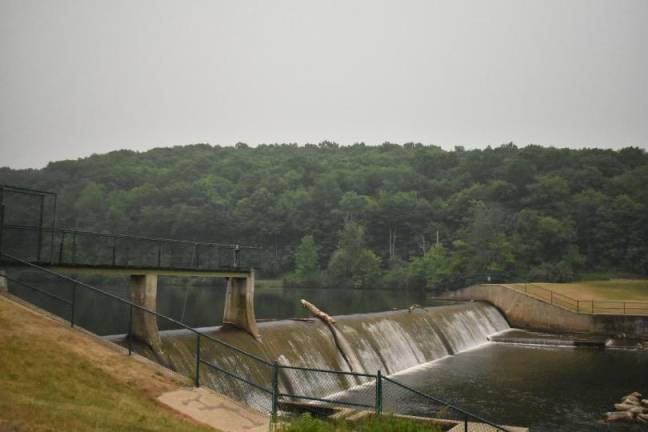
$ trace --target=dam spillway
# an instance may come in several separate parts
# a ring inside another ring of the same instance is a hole
[[[508,323],[496,308],[486,303],[472,302],[451,305],[364,314],[337,316],[334,336],[331,329],[319,320],[285,320],[259,323],[260,341],[244,332],[230,327],[216,327],[200,330],[270,362],[277,361],[280,365],[375,374],[379,370],[385,375],[391,375],[413,367],[474,348],[487,342],[489,335],[509,329]],[[361,377],[300,370],[282,369],[279,384],[280,390],[295,394],[317,394],[323,396],[347,390],[368,381]],[[201,358],[228,371],[232,371],[265,388],[271,388],[272,368],[262,363],[215,343],[202,343]],[[184,331],[162,331],[162,348],[168,364],[177,371],[190,376],[195,372],[196,337]],[[265,406],[268,402],[268,395],[248,384],[231,378],[217,370],[201,367],[201,381],[215,390],[252,405]]]

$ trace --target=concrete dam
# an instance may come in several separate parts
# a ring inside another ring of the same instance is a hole
[[[375,313],[337,316],[335,326],[331,328],[318,319],[298,319],[261,322],[258,326],[260,338],[255,338],[242,330],[229,326],[206,328],[200,330],[270,362],[276,361],[283,366],[294,366],[298,369],[281,369],[280,390],[293,394],[335,394],[370,383],[370,378],[329,373],[336,370],[372,374],[392,375],[413,367],[474,348],[487,342],[489,335],[509,329],[507,321],[495,307],[486,303],[472,302],[450,305]],[[271,386],[272,368],[267,365],[218,344],[202,344],[201,358],[228,371],[235,371],[252,382],[267,388]],[[190,377],[195,371],[196,337],[183,330],[161,331],[162,351],[168,366]],[[214,389],[253,406],[266,407],[269,402],[269,396],[252,385],[231,378],[219,371],[202,367],[201,373],[202,382]],[[142,354],[152,355],[141,345],[137,350]],[[303,370],[299,366],[322,371]]]

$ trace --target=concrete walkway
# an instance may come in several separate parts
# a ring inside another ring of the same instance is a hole
[[[185,388],[164,393],[157,398],[161,403],[198,421],[224,432],[269,432],[270,417],[261,413],[206,388]]]

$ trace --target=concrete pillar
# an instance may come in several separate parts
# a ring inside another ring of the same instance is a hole
[[[148,274],[144,275],[131,275],[129,282],[129,295],[132,302],[145,308],[152,311],[156,311],[157,301],[157,284],[158,278],[156,274]],[[161,343],[156,316],[150,313],[141,310],[133,307],[132,336],[151,347],[156,354],[161,354]]]
[[[254,337],[258,339],[260,338],[256,323],[254,307],[254,292],[255,278],[253,270],[247,278],[228,278],[224,312],[223,317],[223,323],[233,325],[247,331]]]
[[[6,275],[6,271],[4,269],[0,269],[0,294],[7,294],[8,292],[8,281],[4,276]]]

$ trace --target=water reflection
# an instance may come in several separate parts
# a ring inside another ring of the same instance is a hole
[[[407,307],[413,304],[428,305],[432,303],[424,291],[312,289],[255,288],[255,308],[257,319],[280,319],[309,316],[298,301],[304,297],[331,315],[375,312]],[[159,277],[157,307],[159,312],[194,327],[216,326],[222,323],[226,287],[224,279]],[[76,290],[77,303],[75,313],[76,322],[83,327],[101,335],[126,333],[128,324],[128,306],[99,294],[80,288]],[[13,275],[18,279],[68,300],[72,298],[73,284],[37,273],[21,271]],[[70,306],[45,296],[16,283],[10,283],[10,292],[69,320],[71,312]],[[128,278],[81,275],[71,275],[76,279],[123,298],[128,298]],[[159,319],[160,329],[166,330],[174,327]]]

